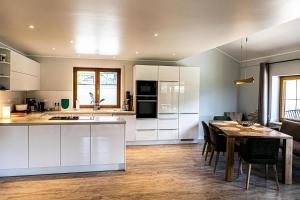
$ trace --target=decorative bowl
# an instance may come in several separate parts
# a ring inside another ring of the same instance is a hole
[[[249,127],[254,125],[256,123],[253,121],[237,121],[239,125],[243,126],[244,127]]]

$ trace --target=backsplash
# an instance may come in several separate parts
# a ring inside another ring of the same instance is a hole
[[[25,97],[25,92],[20,92],[4,91],[0,91],[0,117],[2,114],[2,107],[4,104],[8,104],[11,105],[11,110],[13,109],[13,105],[16,104],[24,103]]]

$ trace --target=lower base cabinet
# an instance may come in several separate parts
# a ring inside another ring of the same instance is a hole
[[[124,132],[125,126],[124,124],[101,124],[99,125],[91,125],[91,164],[93,165],[106,164],[110,164],[125,163],[125,136]]]
[[[158,140],[173,140],[178,139],[178,130],[158,130]]]
[[[90,163],[90,141],[91,143],[90,136],[90,125],[61,125],[61,166],[70,166],[89,165]]]
[[[199,114],[179,114],[179,139],[198,139],[199,135]]]
[[[139,141],[155,140],[157,140],[157,130],[136,130],[136,140]]]
[[[46,167],[56,167],[60,166],[60,125],[36,125],[32,126],[29,126],[29,167],[31,168]]]
[[[0,129],[0,169],[11,169],[24,168],[28,168],[28,126],[1,126]]]

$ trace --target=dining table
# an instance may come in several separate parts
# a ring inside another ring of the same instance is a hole
[[[217,129],[223,133],[226,137],[226,166],[225,181],[234,181],[234,148],[237,141],[242,141],[243,139],[254,138],[275,138],[283,140],[282,152],[283,158],[282,176],[282,180],[284,184],[292,184],[292,175],[293,141],[293,137],[291,136],[256,123],[247,127],[242,125],[235,121],[220,121],[213,120],[209,121],[210,127]]]

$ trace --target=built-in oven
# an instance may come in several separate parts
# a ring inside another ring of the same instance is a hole
[[[136,100],[136,117],[139,118],[157,118],[157,97],[151,96],[138,96]]]
[[[139,118],[157,118],[157,81],[149,81],[137,80],[136,83],[136,117]]]
[[[141,80],[137,80],[136,83],[136,95],[139,96],[157,96],[157,81],[149,81]]]

